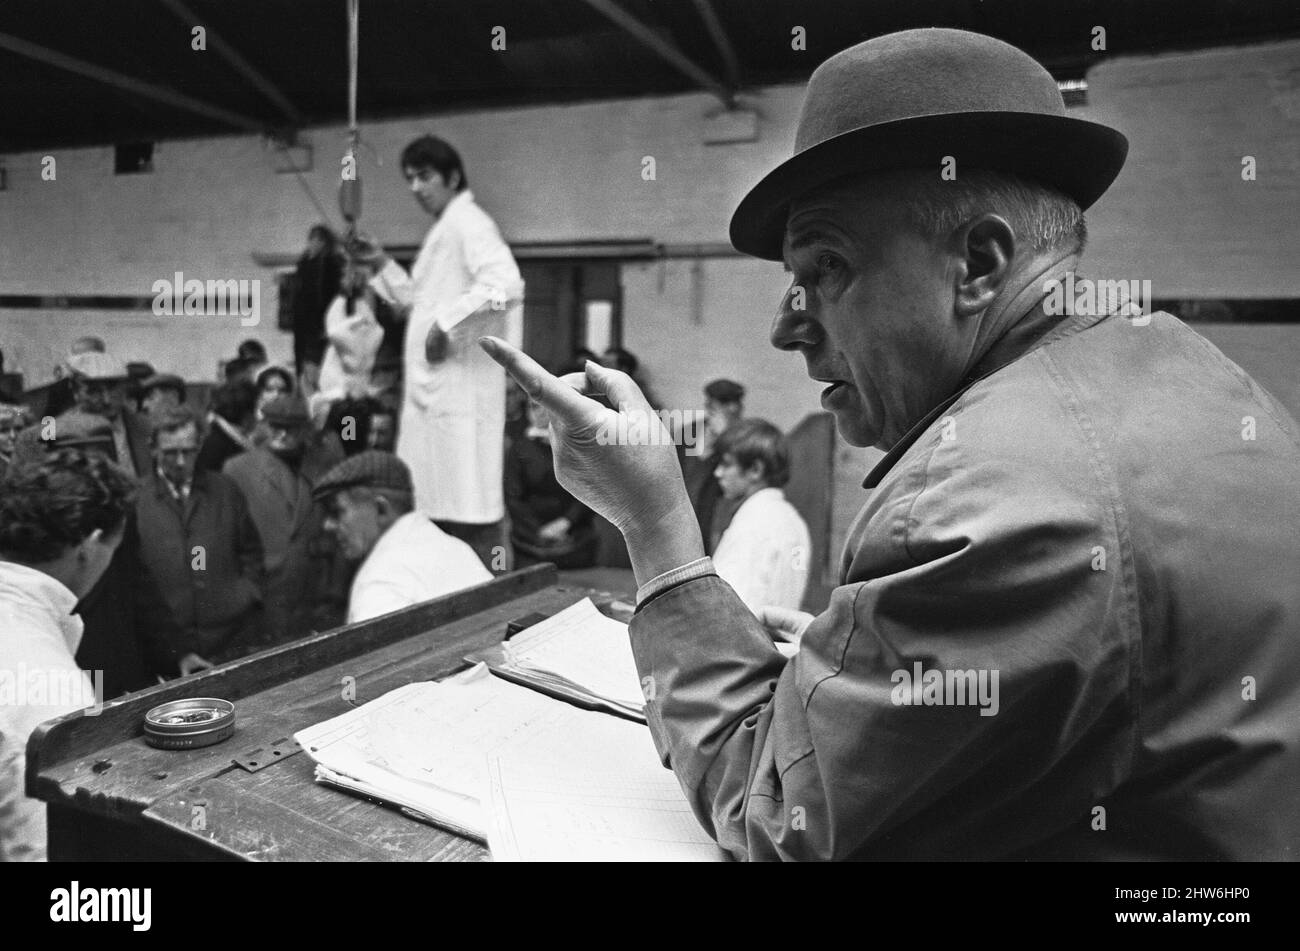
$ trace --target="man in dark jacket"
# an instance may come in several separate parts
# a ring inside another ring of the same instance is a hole
[[[310,631],[326,584],[332,545],[323,533],[324,512],[312,499],[313,484],[343,458],[335,442],[323,443],[313,439],[307,407],[295,396],[278,396],[265,406],[261,430],[266,441],[228,461],[222,473],[241,490],[262,539],[266,576],[264,632],[269,644],[300,638]]]
[[[295,273],[292,308],[293,314],[295,372],[313,378],[319,371],[327,343],[325,333],[325,315],[329,305],[338,294],[342,275],[342,264],[333,232],[324,225],[315,225],[310,229],[307,246],[299,260]]]
[[[715,449],[717,442],[731,424],[743,418],[745,389],[742,385],[728,379],[715,379],[705,386],[705,419],[702,425],[694,420],[689,425],[691,438],[694,444],[691,455],[685,453],[684,442],[679,452],[685,483],[699,522],[707,554],[712,554],[739,506],[736,501],[725,499],[713,474],[721,462],[721,455]]]
[[[194,465],[199,447],[199,423],[191,411],[181,406],[154,421],[152,437],[155,471],[144,480],[136,505],[143,563],[159,587],[180,630],[181,642],[174,647],[180,657],[195,656],[219,664],[260,647],[260,618],[263,593],[262,544],[241,491],[221,474],[196,471]]]

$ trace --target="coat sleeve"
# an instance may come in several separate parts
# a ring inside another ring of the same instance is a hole
[[[22,734],[7,721],[4,711],[0,709],[0,864],[21,861],[45,861],[47,845],[46,808],[44,803],[25,794],[25,742]]]
[[[800,651],[787,663],[734,591],[718,577],[704,577],[669,590],[641,605],[630,626],[639,675],[654,686],[647,713],[658,750],[677,776],[704,827],[735,857],[755,859],[909,858],[1007,855],[1088,818],[1090,809],[1120,782],[1133,757],[1136,614],[1117,507],[1087,500],[1069,481],[1012,477],[1014,461],[1001,473],[976,464],[914,469],[872,498],[858,531],[847,580],[804,634]],[[923,692],[930,670],[943,680],[938,694]],[[1110,554],[1098,571],[1097,546]]]
[[[486,308],[496,311],[503,311],[522,301],[523,282],[516,262],[494,223],[485,214],[468,219],[462,238],[464,263],[468,274],[468,288],[452,300],[440,304],[435,320],[442,329],[448,332],[474,313]]]
[[[394,308],[397,316],[403,317],[413,305],[415,294],[414,283],[407,271],[390,258],[387,262],[371,280],[370,285],[380,297]]]
[[[249,511],[243,492],[232,484],[231,500],[234,511],[236,552],[240,566],[241,576],[251,584],[260,596],[265,596],[266,585],[263,542]]]
[[[194,647],[186,641],[186,636],[173,616],[153,575],[147,568],[141,555],[141,544],[137,522],[133,512],[128,522],[127,531],[130,537],[122,542],[129,555],[129,565],[135,579],[131,593],[134,603],[137,636],[143,645],[150,674],[176,675],[178,659]]]

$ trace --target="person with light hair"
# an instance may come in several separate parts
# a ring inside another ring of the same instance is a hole
[[[840,581],[822,613],[784,618],[801,642],[789,659],[708,557],[672,449],[653,439],[634,446],[605,444],[591,435],[649,408],[628,376],[599,366],[562,381],[501,340],[482,342],[533,398],[549,407],[560,483],[623,531],[639,587],[629,635],[639,676],[655,688],[645,707],[650,732],[704,827],[731,856],[746,859],[1069,859],[1294,860],[1300,852],[1300,527],[1300,427],[1280,403],[1207,341],[1169,314],[1133,315],[1100,307],[1061,314],[1044,302],[1081,265],[1087,209],[1121,172],[1128,141],[1114,129],[1068,114],[1054,78],[1027,54],[997,39],[954,29],[918,29],[876,37],[831,56],[810,78],[792,155],[745,195],[730,224],[739,251],[785,265],[791,278],[768,334],[775,348],[800,356],[847,443],[882,450],[840,559]]]

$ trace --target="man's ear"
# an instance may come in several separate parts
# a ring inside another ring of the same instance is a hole
[[[954,241],[963,261],[956,278],[954,309],[959,316],[971,316],[985,311],[1002,290],[1008,277],[1016,249],[1015,235],[1010,225],[1000,215],[985,213],[969,221],[954,234]]]
[[[102,542],[104,533],[102,529],[96,528],[80,542],[77,548],[77,555],[78,561],[83,563],[87,560],[90,546]]]

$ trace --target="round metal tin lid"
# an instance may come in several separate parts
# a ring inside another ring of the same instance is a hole
[[[227,700],[215,698],[192,698],[164,703],[148,711],[145,718],[144,728],[147,733],[166,736],[195,736],[224,729],[233,723],[235,714],[234,705]]]

